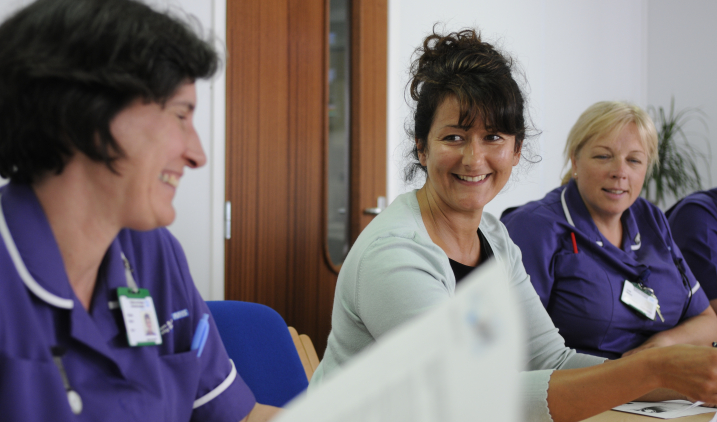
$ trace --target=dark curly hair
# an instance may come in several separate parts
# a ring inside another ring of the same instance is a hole
[[[413,109],[412,126],[407,128],[408,136],[415,141],[409,155],[411,162],[404,170],[404,180],[410,183],[418,172],[426,173],[426,168],[419,163],[418,153],[426,148],[428,135],[438,108],[447,97],[452,96],[457,99],[460,109],[459,121],[462,126],[471,127],[479,117],[487,129],[515,136],[515,151],[520,149],[528,131],[524,109],[524,96],[513,76],[514,68],[513,60],[490,44],[483,41],[475,30],[468,29],[443,35],[437,34],[435,31],[426,38],[421,47],[416,49],[410,71],[410,97],[415,103]]]
[[[146,5],[134,0],[39,0],[17,12],[0,26],[0,149],[0,176],[22,183],[30,183],[46,172],[61,173],[69,157],[78,151],[97,161],[104,162],[112,171],[114,160],[123,156],[123,152],[110,132],[110,121],[123,109],[136,99],[163,104],[185,82],[212,76],[220,65],[218,55],[213,46],[198,36],[184,21],[153,10]]]

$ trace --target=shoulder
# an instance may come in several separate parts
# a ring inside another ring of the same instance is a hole
[[[691,204],[695,204],[703,206],[707,208],[713,209],[717,209],[717,188],[709,190],[696,192],[684,198],[680,203],[686,205]]]
[[[717,219],[717,187],[715,189],[693,193],[677,203],[666,213],[671,223],[681,219],[690,219],[696,214],[702,217],[712,217],[712,219]]]
[[[399,278],[412,273],[417,270],[424,274],[429,274],[447,284],[451,284],[446,280],[452,277],[447,274],[452,274],[447,256],[443,250],[431,240],[423,224],[414,191],[400,196],[365,228],[352,247],[342,265],[337,288],[342,289],[350,285],[362,283],[382,283],[385,278]]]
[[[668,226],[665,214],[656,206],[642,197],[638,197],[630,208],[633,215],[639,226],[647,224],[656,226],[661,232],[665,232]]]
[[[520,244],[525,240],[549,237],[559,232],[566,230],[563,226],[568,225],[563,209],[560,195],[564,187],[558,187],[546,195],[543,199],[529,202],[526,204],[517,208],[508,214],[501,217],[501,221],[506,227],[511,237],[516,243]]]
[[[423,249],[434,255],[441,249],[433,243],[424,226],[415,192],[409,192],[398,197],[367,226],[360,235],[348,255],[362,255],[376,248],[400,250],[405,247]]]
[[[539,200],[532,201],[516,208],[512,212],[502,215],[501,220],[506,226],[528,224],[533,224],[533,221],[552,221],[562,217],[564,214],[562,210],[561,195],[563,187],[559,187],[547,193],[545,197]]]

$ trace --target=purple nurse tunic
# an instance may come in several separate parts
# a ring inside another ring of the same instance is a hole
[[[26,185],[11,183],[0,189],[0,284],[0,418],[4,421],[228,421],[237,422],[247,415],[255,404],[254,396],[237,373],[224,348],[212,318],[207,341],[200,358],[190,347],[196,327],[203,314],[210,313],[193,284],[182,248],[166,228],[143,232],[122,230],[107,251],[102,263],[89,312],[81,305],[70,286],[58,247],[43,210],[32,189]],[[118,287],[128,287],[121,253],[128,259],[138,287],[148,289],[153,299],[161,328],[162,344],[157,346],[129,347],[122,318],[113,295]],[[64,370],[69,387],[78,393],[83,403],[79,416],[72,413],[60,367]],[[66,351],[58,364],[53,361],[53,349],[59,346]]]
[[[674,244],[666,218],[660,210],[642,198],[638,198],[633,205],[624,212],[621,218],[624,230],[621,248],[616,247],[604,238],[595,225],[579,193],[575,181],[549,192],[542,200],[531,202],[502,217],[512,239],[521,249],[523,263],[542,302],[568,346],[580,352],[610,358],[618,358],[623,353],[640,345],[655,333],[669,329],[686,319],[702,313],[710,303],[687,265],[678,247]],[[622,302],[621,297],[625,280],[640,282],[654,290],[664,317],[664,323],[658,317],[653,321],[639,314]]]
[[[717,299],[717,188],[711,190],[694,193],[681,201],[667,212],[668,220],[672,230],[674,240],[682,252],[693,273],[700,282],[707,296],[711,300]]]

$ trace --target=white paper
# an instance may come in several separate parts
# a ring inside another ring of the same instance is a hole
[[[278,417],[275,422],[369,421],[446,422],[473,420],[521,421],[519,398],[519,373],[523,360],[523,336],[518,309],[508,285],[508,279],[500,265],[493,261],[485,264],[462,280],[456,297],[386,335],[317,388],[292,401]]]
[[[717,412],[717,409],[698,406],[690,409],[691,402],[683,400],[671,400],[660,402],[631,402],[614,408],[613,410],[653,417],[663,419],[671,419],[693,415],[713,412]]]

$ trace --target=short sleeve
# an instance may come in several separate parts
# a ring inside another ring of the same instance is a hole
[[[552,222],[540,216],[523,211],[519,209],[503,217],[502,221],[509,233],[510,237],[522,253],[522,260],[525,270],[530,276],[531,282],[542,303],[543,307],[547,308],[555,280],[553,266],[553,259],[558,246],[558,239],[552,231]]]
[[[172,245],[178,266],[183,279],[182,283],[190,303],[191,308],[189,314],[192,319],[191,326],[196,327],[201,316],[208,313],[210,326],[206,343],[199,360],[199,384],[193,402],[192,421],[238,422],[250,413],[256,402],[254,395],[242,379],[227,354],[215,323],[207,306],[194,285],[190,275],[186,258],[177,240],[172,236]]]
[[[674,241],[679,248],[690,269],[702,287],[709,300],[717,299],[717,217],[699,204],[689,203],[682,206],[670,215],[669,220]]]
[[[356,308],[361,320],[371,335],[375,339],[392,329],[416,316],[423,313],[454,295],[455,281],[444,276],[445,270],[438,254],[426,250],[427,246],[411,238],[387,237],[375,240],[365,251],[358,266],[357,281],[355,285]]]

